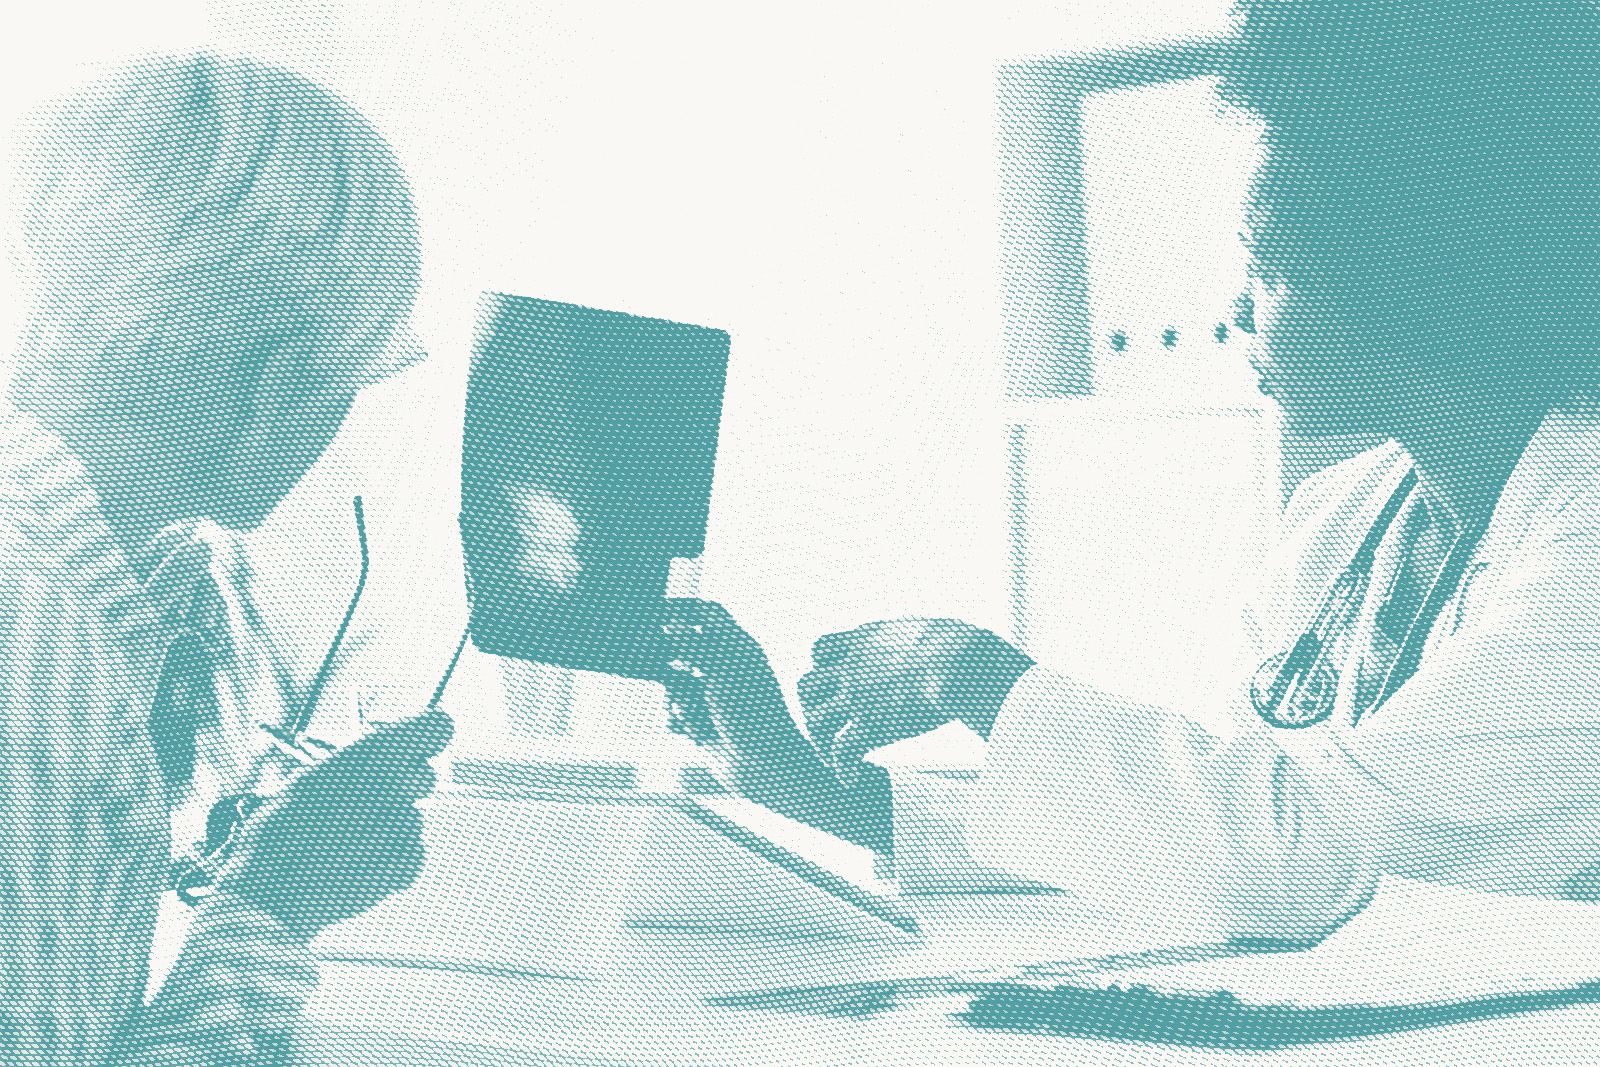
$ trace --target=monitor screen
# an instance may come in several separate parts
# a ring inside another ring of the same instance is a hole
[[[466,406],[463,452],[461,528],[473,603],[471,628],[476,646],[490,653],[574,668],[644,678],[659,677],[663,660],[658,622],[672,558],[698,556],[703,549],[730,341],[720,330],[530,298],[489,294],[483,305]]]

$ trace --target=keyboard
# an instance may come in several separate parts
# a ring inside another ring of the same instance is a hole
[[[982,983],[954,987],[973,996],[965,1012],[955,1015],[960,1022],[980,1029],[1219,1049],[1268,1050],[1339,1041],[1600,1002],[1600,980],[1565,989],[1517,993],[1451,1002],[1313,1007],[1243,1003],[1225,991],[1204,994],[1171,992],[1138,984],[1101,985],[1085,978],[1054,983],[1020,982]]]

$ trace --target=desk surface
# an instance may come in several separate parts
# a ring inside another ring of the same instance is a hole
[[[700,1067],[796,1067],[883,1064],[936,1067],[964,1064],[1115,1065],[1240,1064],[1425,1067],[1467,1064],[1592,1065],[1600,1045],[1600,1007],[1588,1007],[1269,1053],[1208,1051],[975,1031],[951,1020],[958,1002],[929,1000],[874,1018],[837,1018],[722,1008],[675,984],[671,975],[603,983],[512,978],[339,964],[326,967],[323,987],[308,1010],[299,1062],[307,1067],[505,1067],[509,1065],[696,1065]]]
[[[1207,1051],[972,1030],[954,1020],[963,998],[929,996],[873,1017],[848,1017],[723,1007],[708,999],[734,992],[948,974],[1032,960],[1080,958],[1187,943],[1180,933],[1118,928],[1114,920],[1087,917],[1064,895],[982,898],[908,898],[926,934],[921,944],[711,934],[621,926],[604,937],[604,965],[581,968],[518,964],[461,969],[329,959],[322,963],[322,983],[306,1010],[298,1061],[304,1067],[420,1067],[554,1064],[616,1067],[873,1065],[1040,1064],[1156,1064],[1227,1063],[1328,1065],[1593,1064],[1600,1053],[1600,1005],[1270,1053]],[[627,884],[602,885],[598,870],[629,865],[621,851],[579,856],[573,842],[588,835],[575,825],[571,841],[516,860],[518,872],[507,875],[511,852],[498,853],[496,883],[529,885],[539,929],[531,944],[561,939],[560,920],[576,927],[616,908],[595,908],[595,898]],[[428,863],[448,868],[463,861],[433,839]],[[486,852],[481,840],[471,848],[470,864],[482,869]],[[560,859],[571,856],[571,878],[564,883]]]

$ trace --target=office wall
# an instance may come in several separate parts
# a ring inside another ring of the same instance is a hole
[[[1061,290],[1062,320],[1077,316],[1078,343],[1047,353],[1083,366],[1090,393],[1017,401],[1011,412],[1017,502],[1013,549],[1014,626],[1033,655],[1098,688],[1207,717],[1245,654],[1240,609],[1254,565],[1275,529],[1280,500],[1278,435],[1273,407],[1258,393],[1246,356],[1255,338],[1235,325],[1233,302],[1247,284],[1247,252],[1240,238],[1245,194],[1260,155],[1259,129],[1222,107],[1211,78],[1179,74],[1173,79],[1065,97],[1074,86],[1059,87],[1058,110],[1074,110],[1069,194],[1039,207],[1043,227],[1057,210],[1081,226],[1082,290]],[[1148,80],[1178,64],[1123,63]],[[1014,86],[1033,68],[1018,66]],[[1057,84],[1039,77],[1046,94]]]
[[[991,78],[999,55],[1194,30],[1217,21],[1216,8],[1152,18],[1152,7],[1129,6],[1114,23],[1096,19],[1087,5],[936,8],[907,4],[778,6],[611,3],[417,5],[223,3],[212,8],[215,39],[303,68],[354,98],[393,138],[414,176],[427,225],[429,283],[417,322],[442,358],[459,361],[474,292],[494,288],[721,326],[735,336],[707,563],[706,594],[725,601],[769,647],[785,682],[803,671],[809,641],[819,633],[902,612],[950,613],[1005,627],[1004,450],[995,272]]]
[[[993,73],[998,58],[1190,35],[1221,26],[1225,4],[1021,2],[978,5],[651,3],[616,0],[527,3],[213,0],[206,13],[205,39],[299,68],[350,97],[388,134],[413,177],[425,224],[428,279],[416,323],[436,363],[376,392],[270,533],[278,540],[262,556],[277,588],[276,613],[313,661],[353,578],[347,492],[365,486],[375,503],[374,533],[392,538],[374,577],[374,604],[404,614],[377,642],[458,621],[450,453],[475,293],[487,287],[726,327],[735,337],[704,584],[766,643],[786,684],[804,669],[810,639],[823,632],[902,612],[949,613],[1006,628],[1004,456],[994,214]],[[176,8],[169,40],[187,44],[196,32],[192,8]],[[100,11],[78,5],[57,18],[58,37]],[[75,56],[104,59],[118,50],[113,38]],[[401,545],[428,558],[408,571]]]

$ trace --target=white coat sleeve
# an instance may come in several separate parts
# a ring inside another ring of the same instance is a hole
[[[1092,908],[1156,917],[1220,936],[1301,940],[1320,938],[1361,908],[1377,880],[1369,829],[1325,804],[1313,781],[1280,749],[1266,727],[1248,728],[1224,743],[1184,718],[1091,689],[1044,667],[1034,667],[1013,688],[991,737],[985,772],[973,790],[964,818],[968,848],[977,861],[1073,892]]]
[[[1207,706],[1188,709],[1230,729],[1226,738],[1213,735],[1188,717],[1095,689],[1041,665],[1025,673],[1009,695],[991,733],[984,772],[971,791],[964,813],[965,844],[975,861],[1076,893],[1089,907],[1135,913],[1224,936],[1301,940],[1322,937],[1363,907],[1377,881],[1374,819],[1385,819],[1381,805],[1352,805],[1284,752],[1274,731],[1241,706],[1245,683],[1284,620],[1265,627],[1253,605],[1244,611],[1245,639],[1238,663]],[[1403,456],[1388,445],[1316,474],[1300,487],[1281,520],[1286,535],[1259,568],[1266,584],[1252,599],[1257,607],[1312,604],[1353,551],[1400,471]]]

